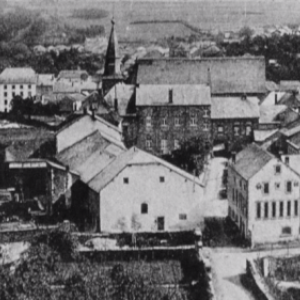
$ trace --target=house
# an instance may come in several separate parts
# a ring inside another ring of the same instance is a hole
[[[211,88],[211,94],[214,96],[228,96],[232,95],[237,96],[245,94],[249,96],[260,96],[265,94],[266,90],[265,61],[263,57],[223,57],[213,58],[194,59],[185,59],[181,58],[167,59],[142,59],[137,61],[135,79],[136,84],[145,85],[162,85],[166,84],[175,85],[182,85],[187,84],[191,85],[208,84]]]
[[[201,202],[203,198],[203,187],[197,178],[158,158],[135,147],[133,147],[114,157],[107,155],[103,157],[99,156],[95,162],[84,168],[84,173],[90,176],[82,176],[80,181],[72,187],[72,204],[80,211],[82,219],[87,223],[85,228],[91,231],[110,232],[149,232],[172,231],[188,230],[196,228],[201,220]],[[98,167],[98,173],[94,174],[94,169]]]
[[[210,136],[210,125],[211,103],[210,89],[208,85],[170,84],[159,84],[155,85],[151,84],[140,84],[136,89],[136,104],[137,126],[137,140],[136,145],[140,148],[157,155],[168,154],[179,147],[181,142],[193,137],[201,136],[209,142]]]
[[[35,72],[32,68],[6,68],[0,75],[0,112],[7,112],[11,110],[11,101],[14,97],[18,95],[22,97],[23,99],[33,97],[36,95],[37,76]]]
[[[231,149],[236,142],[240,143],[242,141],[251,141],[253,130],[257,129],[260,115],[258,98],[254,97],[248,97],[245,95],[241,97],[221,97],[213,96],[211,100],[211,133],[214,144],[225,144],[227,149]]]
[[[57,80],[66,80],[72,82],[77,82],[84,81],[88,80],[89,76],[89,74],[84,70],[64,70],[60,71],[57,77]]]
[[[251,144],[235,156],[233,158],[228,167],[228,201],[229,205],[228,214],[231,219],[235,222],[243,236],[250,241],[252,246],[259,243],[278,242],[293,239],[299,237],[299,228],[300,224],[299,211],[299,185],[300,177],[290,166],[255,144]]]
[[[55,82],[53,86],[53,93],[56,94],[64,94],[81,93],[87,95],[97,90],[99,85],[90,78],[86,80],[71,81],[66,79],[61,79]]]
[[[54,74],[38,74],[37,76],[36,95],[41,97],[44,95],[52,94],[53,92],[53,87],[56,79]]]

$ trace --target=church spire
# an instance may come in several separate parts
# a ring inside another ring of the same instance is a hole
[[[115,22],[113,18],[111,21],[112,26],[108,42],[108,44],[105,61],[104,72],[104,76],[119,77],[121,76],[120,61],[119,50],[118,41],[115,29]]]

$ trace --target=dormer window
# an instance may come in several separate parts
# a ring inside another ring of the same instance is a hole
[[[209,113],[208,115],[209,110],[208,109],[204,109],[204,112],[203,117],[207,118],[208,116],[209,118]]]
[[[146,143],[146,149],[151,150],[152,148],[152,140],[151,136],[147,136]]]
[[[166,127],[167,125],[167,115],[164,115],[161,120],[161,125],[162,127]]]
[[[191,114],[190,123],[191,126],[197,126],[197,119],[196,114]]]
[[[179,115],[175,115],[174,122],[175,126],[178,127],[181,125],[180,122],[180,116]]]

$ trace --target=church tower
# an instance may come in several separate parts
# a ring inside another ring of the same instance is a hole
[[[103,94],[105,95],[114,85],[123,80],[123,77],[121,73],[121,61],[119,53],[118,41],[115,29],[115,23],[113,19],[112,19],[111,23],[112,23],[111,31],[109,37],[107,50],[105,59],[104,72],[103,76],[102,83]]]

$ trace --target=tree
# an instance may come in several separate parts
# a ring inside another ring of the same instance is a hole
[[[204,166],[206,162],[207,157],[210,153],[211,146],[208,140],[202,136],[197,136],[185,141],[181,141],[179,149],[175,150],[169,155],[162,156],[163,158],[175,165],[197,176],[203,171]]]

